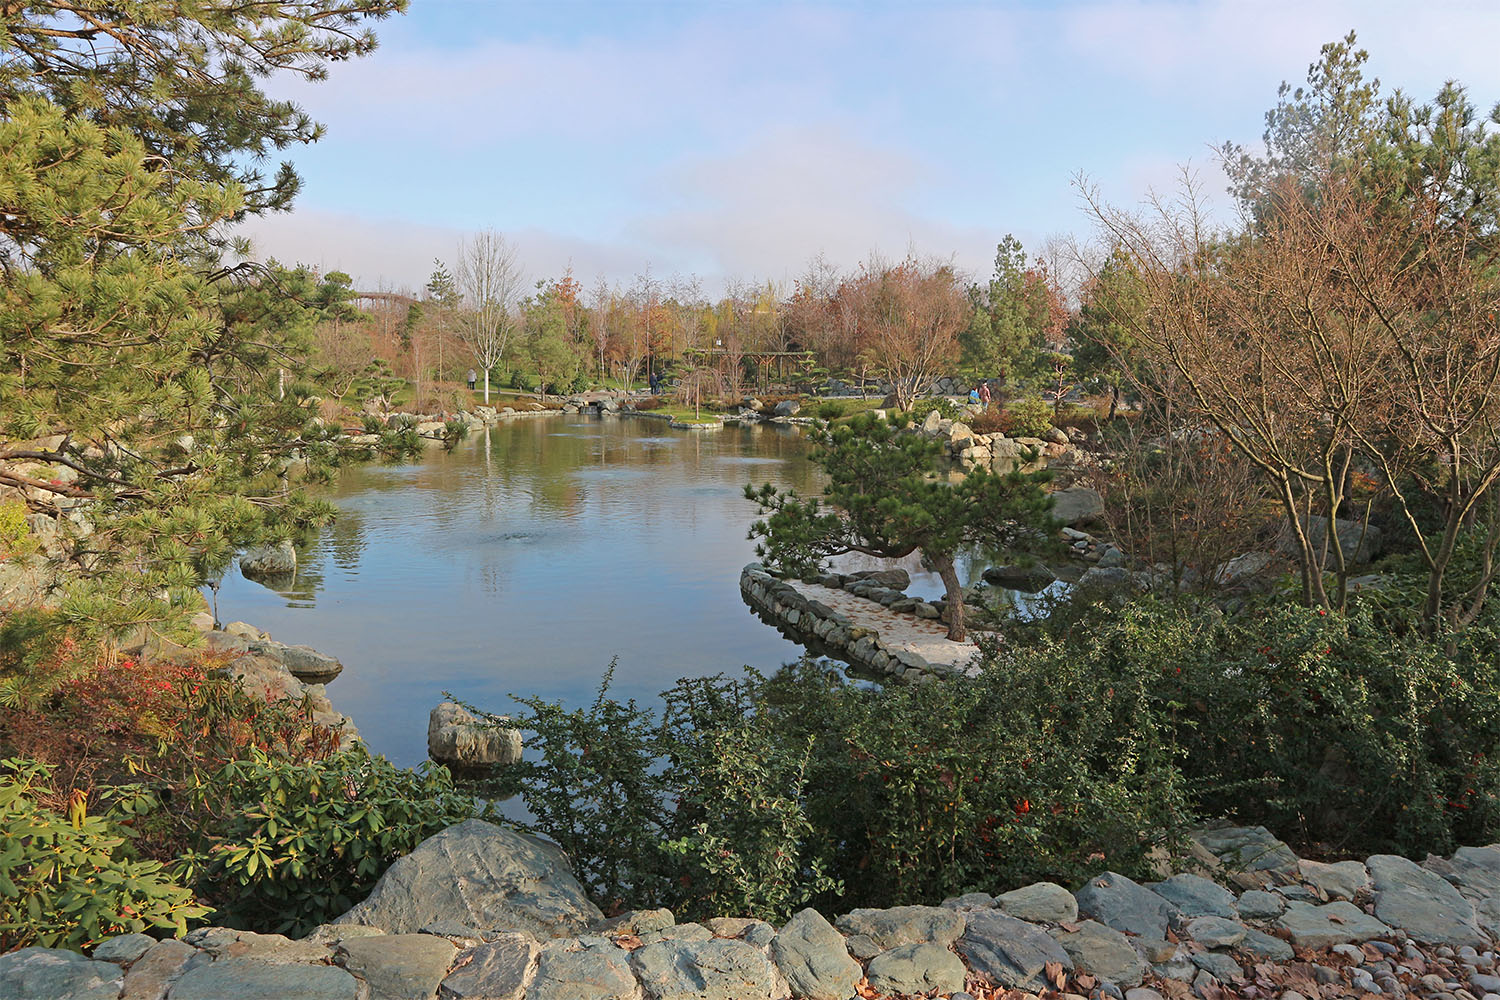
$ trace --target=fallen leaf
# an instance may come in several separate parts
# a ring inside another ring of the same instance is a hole
[[[1080,925],[1074,923],[1062,922],[1059,925],[1061,929],[1069,933],[1077,933],[1080,929]]]
[[[1052,961],[1046,963],[1044,969],[1044,977],[1053,987],[1059,990],[1063,989],[1066,979],[1060,962]]]

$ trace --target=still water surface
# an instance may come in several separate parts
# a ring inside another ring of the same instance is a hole
[[[766,671],[798,658],[803,650],[751,614],[739,596],[738,570],[755,556],[745,534],[756,513],[742,489],[766,481],[807,492],[819,488],[801,436],[794,428],[766,425],[704,433],[675,431],[658,421],[578,416],[509,421],[464,441],[450,454],[431,449],[418,464],[348,469],[333,494],[339,518],[300,553],[295,586],[278,593],[229,571],[218,594],[220,620],[248,620],[283,642],[309,644],[344,661],[346,671],[328,687],[336,708],[353,717],[370,748],[405,766],[425,759],[426,716],[445,690],[493,711],[512,711],[511,693],[581,705],[593,697],[605,666],[618,656],[613,694],[649,702],[680,677],[737,671],[746,663]]]

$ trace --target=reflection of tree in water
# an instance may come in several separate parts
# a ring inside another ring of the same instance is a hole
[[[320,549],[327,551],[334,566],[346,572],[356,571],[367,544],[364,534],[364,519],[361,512],[354,510],[344,510],[324,532],[318,543]]]

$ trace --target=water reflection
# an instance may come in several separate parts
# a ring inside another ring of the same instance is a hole
[[[580,704],[591,697],[611,656],[619,656],[614,694],[651,701],[680,677],[735,671],[749,663],[765,670],[797,658],[803,650],[748,614],[738,594],[738,569],[754,555],[745,533],[756,509],[742,497],[746,482],[769,482],[807,492],[818,487],[801,435],[785,427],[727,428],[718,433],[667,432],[655,421],[586,417],[512,421],[474,436],[449,454],[433,449],[419,465],[363,467],[346,471],[335,492],[340,519],[301,551],[297,579],[283,594],[228,573],[218,595],[220,619],[251,621],[286,642],[307,643],[343,659],[347,670],[329,689],[336,706],[353,716],[372,748],[405,765],[424,758],[426,715],[444,690],[496,711],[511,708],[510,692]]]

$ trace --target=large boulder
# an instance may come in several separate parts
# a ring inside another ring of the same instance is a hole
[[[1079,911],[1116,930],[1149,941],[1164,941],[1171,924],[1180,918],[1177,906],[1125,876],[1114,872],[1106,872],[1089,880],[1076,894]]]
[[[823,916],[813,909],[804,909],[793,916],[771,942],[771,955],[791,986],[793,995],[808,1000],[844,1000],[853,995],[861,974],[860,965],[850,957],[844,939]]]
[[[777,403],[772,414],[778,417],[791,417],[797,415],[801,408],[800,401],[793,399],[786,399]]]
[[[520,730],[482,722],[460,705],[446,701],[433,708],[430,714],[427,741],[430,758],[436,762],[463,767],[514,764],[522,758],[522,740]]]
[[[1100,520],[1104,512],[1104,505],[1100,494],[1092,488],[1075,486],[1055,492],[1051,495],[1053,503],[1051,514],[1055,520],[1067,526],[1076,526]]]
[[[1418,941],[1434,945],[1469,946],[1481,949],[1489,947],[1485,934],[1479,929],[1473,905],[1451,884],[1440,876],[1403,857],[1392,855],[1374,855],[1367,862],[1374,888],[1375,916],[1388,925],[1401,928]]]
[[[450,920],[483,930],[521,930],[543,939],[577,935],[602,917],[572,873],[565,854],[554,844],[473,818],[430,837],[409,854],[395,862],[379,880],[368,898],[337,918],[333,923],[375,926],[391,934],[415,934],[428,924]]]
[[[837,919],[837,927],[848,936],[866,935],[882,950],[891,949],[907,944],[933,942],[945,948],[952,945],[964,931],[965,917],[958,911],[937,907],[909,905],[883,909],[857,909]]]
[[[0,957],[0,1000],[49,1000],[53,998],[68,998],[72,1000],[116,1000],[123,985],[123,973],[119,966],[107,961],[96,961],[67,950],[36,947],[27,947]]]
[[[777,988],[775,969],[763,950],[743,941],[726,939],[713,939],[704,941],[665,940],[640,947],[630,953],[630,964],[648,996],[657,1000],[770,1000],[782,994]]]
[[[1299,860],[1287,845],[1272,835],[1264,826],[1249,827],[1222,827],[1199,830],[1190,834],[1190,838],[1203,850],[1210,854],[1230,870],[1248,872],[1273,871],[1294,875],[1299,869]]]
[[[1145,964],[1129,940],[1121,932],[1092,920],[1085,920],[1073,930],[1058,929],[1051,932],[1072,960],[1076,968],[1088,972],[1121,988],[1138,986],[1143,981]]]
[[[993,910],[979,910],[969,914],[964,933],[957,943],[957,949],[973,970],[989,976],[1002,986],[1033,991],[1046,989],[1045,966],[1054,961],[1065,969],[1072,969],[1072,960],[1062,946],[1042,928]]]
[[[1301,901],[1292,901],[1285,912],[1275,920],[1273,926],[1288,933],[1292,945],[1301,948],[1324,948],[1339,944],[1354,943],[1389,935],[1391,928],[1347,901],[1340,901],[1320,906]]]
[[[259,582],[282,582],[295,575],[297,567],[297,555],[290,541],[284,540],[274,544],[259,546],[246,550],[239,559],[241,573],[247,578]]]
[[[1378,527],[1354,520],[1336,519],[1335,524],[1335,538],[1347,562],[1351,564],[1367,563],[1380,554],[1383,540],[1381,531]],[[1315,550],[1324,551],[1326,547],[1328,566],[1334,566],[1336,559],[1333,550],[1333,543],[1328,536],[1328,518],[1320,516],[1310,516],[1303,521],[1303,530]],[[1288,528],[1282,539],[1283,551],[1296,552],[1297,542]]]

